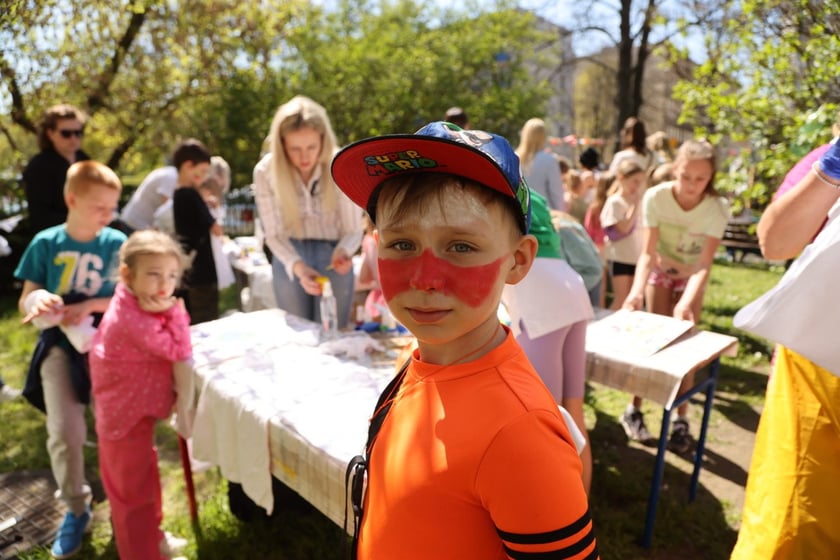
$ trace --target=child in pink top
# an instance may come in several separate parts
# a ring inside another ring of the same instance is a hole
[[[161,493],[156,451],[153,440],[155,423],[171,413],[175,401],[172,362],[187,360],[192,354],[188,315],[181,300],[172,295],[183,273],[185,257],[178,243],[162,232],[144,230],[133,233],[120,250],[120,282],[97,331],[89,356],[102,481],[111,506],[112,525],[119,555],[122,560],[169,559],[170,551],[160,525],[162,518]]]

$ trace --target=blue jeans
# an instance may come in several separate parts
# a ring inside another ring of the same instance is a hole
[[[292,239],[291,241],[304,263],[329,278],[337,302],[338,322],[339,328],[347,327],[349,320],[354,288],[354,274],[352,270],[347,275],[341,275],[332,270],[325,270],[331,264],[331,258],[337,242],[322,240],[300,240]],[[320,323],[320,296],[313,296],[305,292],[296,277],[290,281],[284,265],[277,258],[272,258],[273,287],[278,308],[298,316]]]

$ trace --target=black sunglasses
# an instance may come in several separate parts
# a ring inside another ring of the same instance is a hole
[[[81,138],[84,134],[84,129],[60,129],[58,131],[63,138],[68,139],[74,136]]]

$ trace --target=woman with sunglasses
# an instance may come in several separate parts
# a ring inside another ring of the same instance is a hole
[[[23,173],[22,179],[29,212],[30,233],[34,236],[38,231],[66,222],[67,212],[63,191],[67,170],[75,162],[90,159],[88,155],[80,149],[87,115],[79,109],[71,105],[61,104],[50,107],[46,110],[39,127],[38,143],[41,151],[30,160]]]

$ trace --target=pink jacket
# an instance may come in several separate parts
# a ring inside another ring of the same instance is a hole
[[[192,351],[188,314],[179,304],[162,313],[151,313],[140,309],[136,296],[120,282],[96,332],[89,358],[97,433],[99,437],[111,440],[120,439],[143,418],[149,416],[164,418],[170,415],[174,402],[172,363],[190,358]]]

